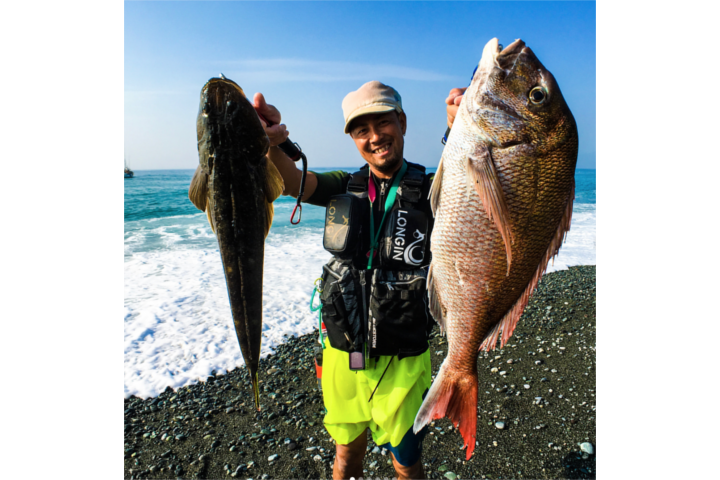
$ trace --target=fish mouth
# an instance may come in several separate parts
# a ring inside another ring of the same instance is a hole
[[[246,98],[243,89],[236,83],[230,79],[214,77],[207,81],[201,91],[201,95],[204,100],[202,107],[202,112],[204,116],[213,115],[225,115],[228,107],[231,101],[239,97]]]
[[[509,74],[514,68],[518,58],[521,54],[525,53],[526,49],[525,43],[520,39],[517,39],[495,55],[494,60],[497,67],[502,69]]]
[[[474,80],[479,82],[478,87],[480,91],[486,87],[488,78],[494,69],[502,69],[507,76],[514,68],[518,58],[526,49],[525,44],[521,39],[517,39],[503,49],[497,38],[493,38],[485,45],[481,59]],[[524,120],[516,111],[502,102],[494,99],[489,95],[484,94],[480,98],[478,105],[481,109],[494,114],[502,114],[518,120]]]
[[[209,79],[203,87],[202,92],[210,92],[211,90],[215,92],[224,91],[236,91],[245,96],[243,89],[235,82],[229,79],[225,78],[214,77]]]
[[[517,39],[509,45],[503,48],[499,43],[498,38],[493,38],[484,47],[480,63],[478,69],[478,74],[489,74],[495,68],[499,68],[503,70],[508,74],[512,71],[518,58],[526,49],[525,43],[521,39]]]

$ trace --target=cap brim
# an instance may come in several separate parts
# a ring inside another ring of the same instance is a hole
[[[349,133],[348,128],[351,122],[357,117],[369,114],[379,113],[383,113],[391,111],[396,110],[396,106],[388,104],[375,104],[359,108],[352,113],[348,118],[345,125],[344,133]]]

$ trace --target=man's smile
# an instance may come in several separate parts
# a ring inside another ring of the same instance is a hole
[[[381,155],[388,152],[389,151],[391,146],[392,146],[392,142],[389,142],[385,144],[373,150],[372,149],[372,153],[377,155]]]

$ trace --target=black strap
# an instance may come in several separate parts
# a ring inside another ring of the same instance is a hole
[[[413,166],[409,166],[407,171],[399,186],[397,194],[401,201],[408,202],[414,206],[421,198],[423,181],[425,173]]]
[[[367,165],[351,175],[347,187],[347,192],[355,195],[361,198],[367,198],[368,194],[369,169]]]
[[[401,180],[398,189],[397,194],[404,207],[414,206],[422,198],[422,190],[425,174],[425,168],[424,166],[408,162],[408,167],[407,172]],[[369,167],[366,165],[351,175],[347,187],[347,192],[355,195],[361,198],[367,198],[368,193]]]
[[[377,384],[370,397],[368,401],[369,402],[371,401],[381,382],[391,363],[393,358],[392,356],[386,367]]]

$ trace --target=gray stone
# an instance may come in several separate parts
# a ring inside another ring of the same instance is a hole
[[[374,454],[378,454],[380,452],[380,448],[376,446],[372,449],[371,453]]]
[[[319,455],[315,455],[313,458],[313,460],[317,462],[322,461],[322,457]]]

